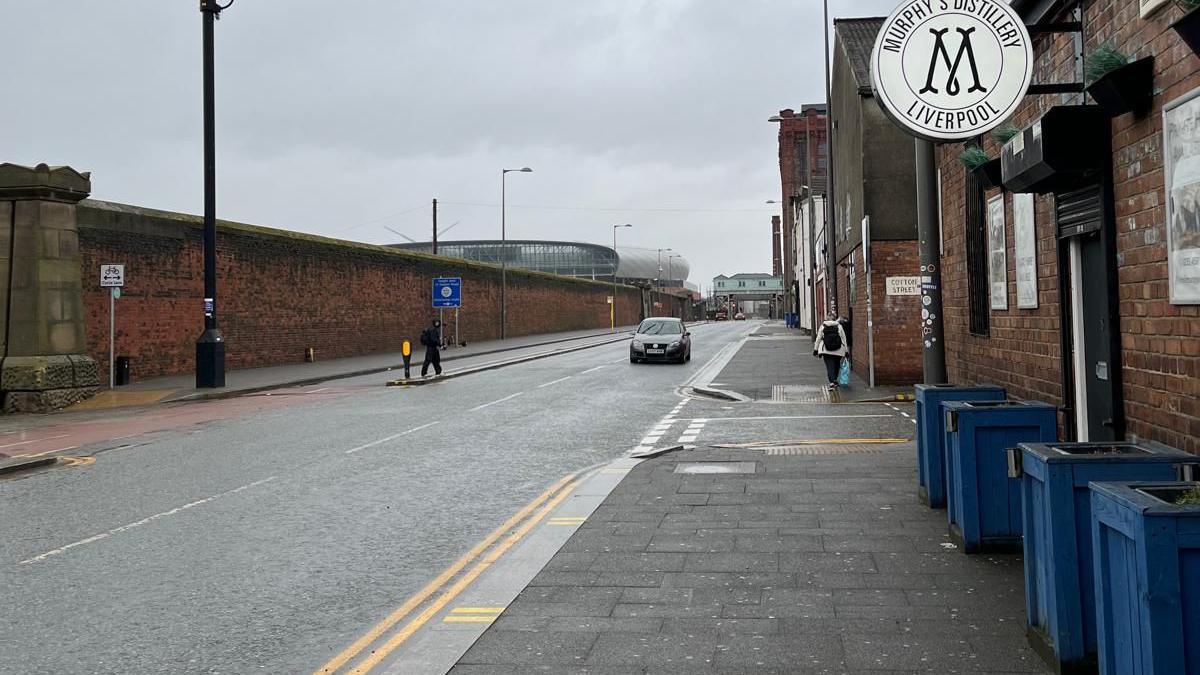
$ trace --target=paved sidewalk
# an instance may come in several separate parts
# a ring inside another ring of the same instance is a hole
[[[74,411],[103,409],[164,402],[233,396],[282,387],[308,385],[336,379],[372,374],[403,367],[403,355],[399,351],[362,356],[305,363],[297,363],[227,371],[225,388],[217,390],[199,390],[194,387],[194,375],[190,374],[137,380],[130,385],[103,391],[93,398],[69,409]],[[465,358],[546,345],[605,338],[614,335],[610,330],[591,330],[535,335],[469,344],[466,348],[454,347],[443,351],[443,362]],[[413,343],[413,361],[419,371],[424,351],[421,346]],[[617,334],[625,334],[632,330],[634,326],[618,327]]]
[[[689,399],[662,418],[669,441],[683,426],[697,449],[673,451],[638,464],[459,660],[453,675],[549,673],[754,673],[1050,673],[1025,640],[1022,559],[1016,555],[965,555],[948,537],[945,512],[928,509],[917,501],[911,404],[763,398],[742,402]],[[801,387],[821,386],[823,370],[807,348],[796,355],[796,341],[767,327],[768,337],[750,337],[715,381],[751,392],[754,378]],[[701,463],[715,473],[680,473]],[[860,385],[863,398],[880,396]]]
[[[811,402],[819,400],[847,402],[867,400],[909,400],[913,390],[909,387],[879,386],[873,389],[856,374],[852,374],[850,385],[828,395],[824,391],[826,376],[823,361],[812,356],[813,338],[799,330],[786,328],[782,322],[775,321],[765,324],[749,336],[745,345],[710,386],[735,392],[753,400],[766,400],[778,402]]]
[[[451,673],[711,673],[1048,672],[1024,641],[1021,562],[1018,556],[967,556],[947,545],[945,515],[918,505],[914,496],[911,444],[869,455],[769,456],[760,452],[706,450],[671,454],[640,464],[621,484],[463,658]],[[679,462],[751,461],[755,473],[700,476],[673,473]]]

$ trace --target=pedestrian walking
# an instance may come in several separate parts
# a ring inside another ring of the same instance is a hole
[[[422,369],[422,377],[427,379],[429,366],[433,365],[436,376],[440,376],[442,372],[440,352],[441,340],[441,322],[435,319],[430,326],[423,331],[420,337],[421,344],[425,346],[425,354]]]
[[[844,329],[835,315],[830,314],[818,329],[813,349],[813,356],[823,358],[826,368],[829,389],[836,389],[841,363],[848,353],[848,341]]]

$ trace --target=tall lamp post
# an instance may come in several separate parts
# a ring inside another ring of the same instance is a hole
[[[680,258],[684,257],[680,254],[671,253],[673,254],[668,255],[667,261],[668,265],[668,274],[667,278],[669,287],[673,288],[674,277],[673,274],[673,266],[672,262],[674,258]]]
[[[500,335],[501,339],[506,339],[506,319],[507,315],[506,296],[506,278],[507,256],[506,229],[506,175],[511,172],[532,173],[532,169],[528,167],[517,169],[502,169],[502,243],[501,252],[502,274],[501,303],[501,327]]]
[[[234,4],[232,0],[223,5],[214,0],[200,0],[200,10],[202,14],[204,161],[204,215],[203,226],[204,292],[204,331],[196,343],[196,388],[221,388],[225,386],[225,344],[217,323],[216,292],[216,200],[214,69],[214,21],[219,18],[220,12]]]
[[[665,251],[671,251],[671,248],[659,248],[657,251],[657,258],[658,262],[657,267],[657,285],[660,290],[663,286],[662,281],[662,274],[663,270],[662,263],[662,253]]]
[[[612,300],[610,306],[610,328],[611,332],[615,333],[615,309],[617,301],[617,277],[620,255],[617,251],[617,231],[622,228],[632,228],[632,224],[628,224],[612,225],[613,233],[613,248],[616,259],[614,263],[612,286]]]

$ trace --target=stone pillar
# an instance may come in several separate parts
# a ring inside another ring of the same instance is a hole
[[[4,412],[46,412],[74,404],[95,394],[100,384],[97,363],[87,355],[76,209],[76,204],[90,194],[90,175],[67,167],[49,167],[43,163],[33,168],[5,163],[0,165],[0,352],[0,399]]]

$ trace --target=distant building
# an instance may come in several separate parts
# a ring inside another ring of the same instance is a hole
[[[801,320],[801,326],[809,328],[813,311],[811,304],[812,290],[812,248],[815,232],[823,228],[824,222],[802,217],[802,210],[810,209],[812,200],[823,199],[827,191],[826,179],[829,153],[827,107],[823,103],[803,105],[799,113],[791,109],[782,110],[770,120],[780,124],[778,150],[781,185],[781,207],[782,213],[780,270],[775,270],[776,274],[782,276],[785,290],[785,311],[797,313]]]
[[[720,275],[713,279],[710,301],[710,309],[728,309],[731,314],[740,311],[746,314],[766,318],[778,318],[783,308],[784,282],[782,277],[760,273],[743,273],[730,276]]]
[[[620,247],[616,249],[603,245],[575,242],[528,240],[472,240],[438,242],[438,255],[497,265],[506,260],[508,267],[594,280],[612,281],[615,277],[618,283],[646,285],[664,289],[690,293],[699,289],[687,283],[691,265],[683,256],[667,250]],[[430,242],[403,244],[392,244],[393,248],[430,253],[434,251]]]

